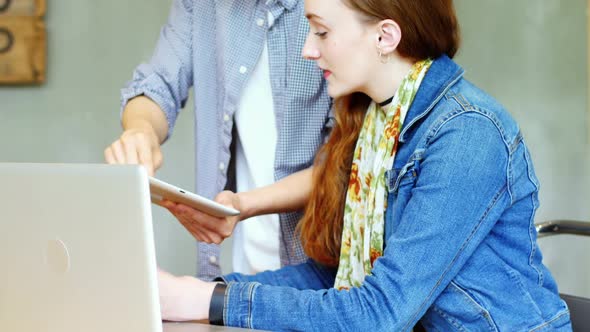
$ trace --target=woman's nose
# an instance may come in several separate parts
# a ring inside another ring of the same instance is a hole
[[[308,37],[304,45],[302,52],[302,56],[304,59],[311,60],[315,60],[319,59],[320,55],[320,53],[318,49],[310,42],[310,38]]]

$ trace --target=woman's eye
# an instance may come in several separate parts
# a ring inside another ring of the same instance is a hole
[[[327,33],[328,32],[316,32],[315,35],[322,38],[326,37]]]

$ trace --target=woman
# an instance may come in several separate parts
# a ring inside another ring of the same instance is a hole
[[[568,308],[558,295],[556,284],[541,259],[533,223],[537,202],[538,185],[528,152],[515,122],[497,102],[462,78],[463,70],[451,60],[458,48],[458,29],[452,0],[306,0],[305,7],[311,28],[302,55],[317,62],[324,71],[330,95],[335,98],[336,126],[316,160],[312,190],[300,228],[302,243],[311,260],[306,264],[251,276],[232,274],[223,278],[227,284],[213,284],[160,272],[162,316],[174,320],[206,319],[227,325],[273,330],[356,330],[409,331],[418,321],[428,330],[571,331]]]

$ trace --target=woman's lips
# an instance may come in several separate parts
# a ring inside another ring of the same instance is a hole
[[[327,70],[323,70],[323,75],[326,80],[332,73],[332,72]]]

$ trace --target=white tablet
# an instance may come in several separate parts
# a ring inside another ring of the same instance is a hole
[[[149,176],[149,181],[151,197],[152,202],[159,205],[163,199],[166,199],[173,202],[183,204],[216,217],[234,216],[239,215],[239,211],[235,209],[225,206],[214,201],[167,183]]]

